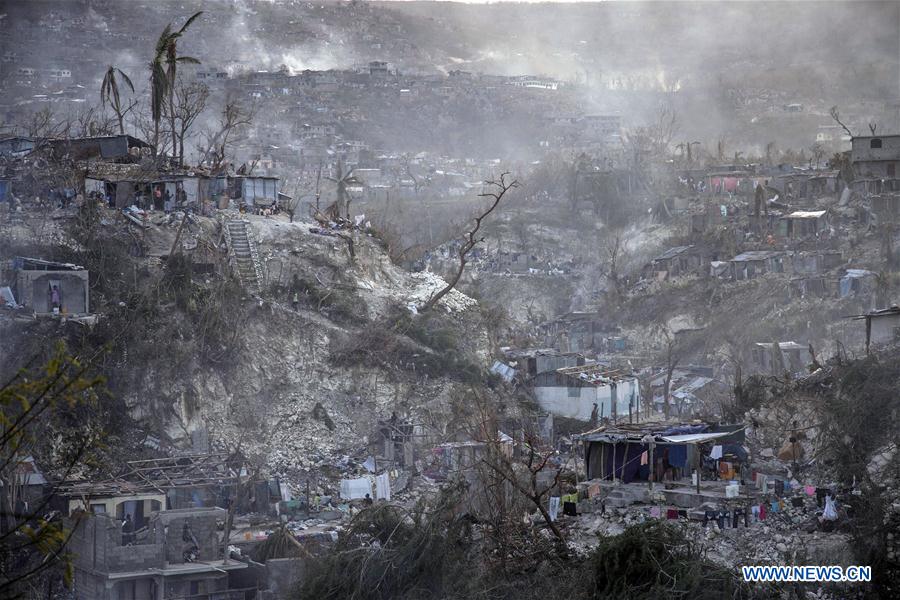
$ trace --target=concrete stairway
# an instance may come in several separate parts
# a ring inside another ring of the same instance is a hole
[[[248,221],[233,218],[225,223],[225,232],[232,261],[233,268],[243,286],[252,293],[256,294],[260,293],[262,277],[258,255],[250,233]]]

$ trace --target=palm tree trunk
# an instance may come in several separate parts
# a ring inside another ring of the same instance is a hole
[[[120,134],[124,135],[123,115],[121,111],[121,107],[118,102],[113,106],[118,122],[119,126]]]
[[[177,135],[175,128],[174,98],[174,89],[169,89],[169,96],[170,122],[172,136],[172,154],[174,159],[178,150]],[[182,165],[182,157],[179,156],[179,165]],[[174,81],[170,86],[174,86]]]

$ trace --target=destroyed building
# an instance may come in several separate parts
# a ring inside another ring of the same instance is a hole
[[[896,179],[900,170],[900,135],[887,135],[883,136],[866,136],[852,137],[851,160],[854,170],[861,177],[866,178],[889,179]]]
[[[18,257],[13,260],[12,268],[15,272],[15,289],[17,302],[36,315],[86,315],[90,313],[89,290],[89,272],[83,267],[68,263],[61,263],[32,258]]]
[[[873,348],[893,344],[900,341],[900,307],[895,305],[888,308],[873,311],[854,317],[854,319],[865,321],[865,345],[867,354]]]
[[[595,364],[582,366],[566,367],[538,374],[534,380],[535,399],[542,409],[557,416],[578,419],[584,421],[600,418],[627,418],[629,414],[639,412],[641,405],[641,396],[638,378],[625,371],[614,369]]]
[[[145,525],[123,527],[121,521],[105,514],[95,514],[88,518],[75,515],[71,525],[74,530],[70,544],[75,560],[74,590],[77,600],[117,600],[191,597],[201,599],[243,600],[250,590],[233,588],[229,583],[230,572],[249,568],[246,563],[223,558],[223,549],[217,533],[217,522],[225,519],[226,511],[219,508],[172,510],[153,513]]]

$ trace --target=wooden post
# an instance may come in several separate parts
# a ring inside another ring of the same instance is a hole
[[[616,448],[617,442],[614,442],[613,445],[612,469],[612,479],[614,483],[616,480]]]
[[[700,466],[701,462],[699,449],[697,444],[694,444],[695,454],[695,464],[697,476],[697,482],[696,487],[697,493],[699,496],[700,492],[701,471]]]

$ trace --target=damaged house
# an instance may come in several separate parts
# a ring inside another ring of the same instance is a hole
[[[703,263],[703,258],[694,245],[689,246],[680,246],[671,248],[661,255],[653,259],[645,268],[645,276],[654,276],[661,279],[674,277],[699,271]]]
[[[889,179],[896,179],[900,170],[900,135],[887,135],[883,136],[861,136],[852,138],[851,161],[854,172],[862,178]]]
[[[673,370],[669,386],[670,410],[675,415],[686,416],[694,413],[701,403],[713,400],[716,393],[722,390],[722,383],[715,381],[712,367],[686,365]],[[666,373],[663,369],[650,380],[650,392],[654,406],[657,412],[662,413],[665,409],[665,387]]]
[[[77,138],[67,138],[50,140],[46,141],[54,157],[68,156],[74,160],[88,160],[93,159],[116,160],[134,157],[139,157],[143,154],[148,154],[152,149],[152,145],[144,141],[129,135],[116,135],[112,136],[100,136]]]
[[[817,237],[822,233],[828,229],[825,210],[820,210],[816,211],[796,211],[779,219],[778,224],[778,233],[781,237],[792,240],[800,240]]]
[[[868,355],[870,348],[889,345],[900,341],[900,307],[895,305],[888,308],[871,311],[865,314],[851,317],[856,320],[865,320],[866,334],[866,351]]]
[[[130,524],[124,527],[121,521],[106,514],[76,517],[72,521],[73,532],[69,546],[74,558],[74,597],[78,600],[156,600],[164,598],[190,598],[194,600],[246,600],[256,589],[233,588],[228,581],[230,572],[249,568],[248,564],[223,557],[223,550],[218,533],[218,522],[226,520],[226,510],[219,508],[201,508],[155,512],[141,528]]]
[[[786,342],[772,343],[758,342],[753,344],[751,348],[752,365],[756,373],[779,375],[785,372],[800,373],[806,369],[806,362],[803,355],[808,351],[807,347],[792,341]]]
[[[609,322],[608,318],[596,312],[570,312],[540,325],[539,330],[544,339],[545,343],[559,349],[563,353],[582,352],[586,350],[592,350],[613,352],[625,350],[626,344],[624,338],[616,336],[618,329]],[[555,368],[566,366],[575,366],[576,363],[559,364]]]
[[[32,258],[16,257],[13,261],[13,269],[16,273],[16,301],[36,315],[51,315],[55,314],[79,316],[89,314],[89,272],[83,267],[68,263],[61,263]]]
[[[766,250],[761,251],[750,251],[737,255],[729,261],[731,277],[736,280],[748,280],[767,273],[784,273],[786,256],[785,252]]]
[[[641,398],[639,383],[637,377],[623,370],[611,369],[602,365],[593,364],[583,366],[567,367],[539,374],[534,378],[534,394],[541,409],[556,416],[578,419],[584,421],[590,421],[596,407],[598,418],[608,417],[614,420],[639,411]]]
[[[707,424],[687,425],[648,424],[637,425],[605,426],[578,436],[584,447],[585,465],[588,480],[600,480],[615,479],[627,484],[636,481],[678,481],[690,477],[691,471],[697,469],[701,461],[701,454],[697,445],[714,441],[718,444],[742,439],[742,432],[736,433],[733,427],[720,427],[726,431],[717,431]]]

